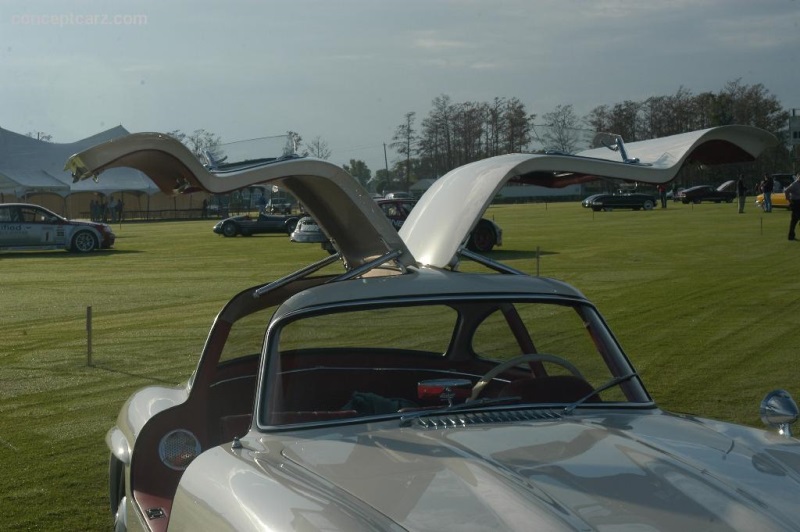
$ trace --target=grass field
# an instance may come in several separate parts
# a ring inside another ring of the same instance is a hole
[[[0,317],[3,326],[0,353],[0,530],[108,530],[112,526],[107,501],[107,451],[103,440],[125,399],[137,388],[154,383],[180,383],[190,375],[214,315],[232,295],[244,288],[275,279],[326,255],[318,246],[291,244],[285,234],[226,239],[212,234],[210,221],[115,225],[118,238],[115,250],[83,256],[60,252],[0,253]],[[503,226],[505,245],[491,255],[518,269],[565,280],[581,289],[600,309],[662,408],[758,426],[758,404],[765,393],[779,386],[800,395],[800,378],[792,362],[800,346],[794,322],[800,310],[800,278],[794,269],[800,262],[800,243],[786,241],[789,216],[784,210],[765,215],[751,205],[739,215],[734,204],[679,205],[648,212],[622,211],[595,213],[571,203],[494,206],[485,214]],[[86,313],[91,305],[93,318],[92,367],[87,366]]]

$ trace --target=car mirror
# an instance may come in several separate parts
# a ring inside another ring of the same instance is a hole
[[[787,391],[778,389],[768,393],[761,403],[760,408],[760,416],[763,423],[768,426],[773,427],[777,427],[779,434],[787,437],[791,437],[790,425],[796,422],[798,418],[798,406],[791,396]]]

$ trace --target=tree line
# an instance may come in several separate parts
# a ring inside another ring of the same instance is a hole
[[[682,86],[672,95],[653,96],[640,101],[626,100],[618,103],[598,105],[583,117],[578,116],[571,104],[558,105],[553,110],[539,115],[530,112],[519,98],[496,97],[490,102],[454,102],[450,96],[443,94],[433,98],[428,115],[418,121],[416,112],[407,112],[396,129],[389,145],[397,154],[390,168],[372,172],[363,160],[352,159],[342,167],[371,191],[405,190],[421,179],[436,179],[454,168],[485,158],[509,153],[554,151],[571,154],[589,147],[595,132],[607,132],[619,135],[628,143],[723,125],[735,124],[756,126],[775,134],[782,142],[762,155],[756,162],[709,168],[689,167],[682,170],[676,180],[685,186],[700,180],[711,183],[718,183],[742,173],[755,183],[763,173],[788,172],[792,169],[792,151],[790,146],[788,124],[790,113],[762,84],[747,85],[738,80],[729,81],[720,91],[696,94]],[[318,136],[305,146],[300,134],[288,130],[286,151],[328,160],[332,153],[326,141]],[[201,129],[189,134],[176,130],[170,133],[191,148],[198,156],[221,145],[219,137]]]
[[[463,164],[504,153],[554,151],[570,153],[586,149],[595,132],[608,132],[620,135],[628,143],[724,125],[736,124],[756,126],[775,134],[782,142],[752,163],[705,169],[687,167],[677,179],[684,184],[700,179],[716,182],[743,173],[754,182],[764,173],[791,171],[792,154],[788,141],[788,122],[790,113],[762,84],[746,85],[738,79],[729,82],[719,91],[696,94],[682,86],[673,95],[653,96],[641,101],[628,100],[614,104],[597,106],[582,118],[576,114],[572,105],[561,105],[540,116],[529,112],[518,98],[496,98],[490,102],[454,102],[444,94],[433,99],[430,113],[416,127],[415,112],[406,113],[402,123],[396,127],[391,146],[399,155],[392,168],[394,182],[404,188],[423,178],[436,178]]]

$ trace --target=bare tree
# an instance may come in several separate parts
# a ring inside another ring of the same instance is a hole
[[[504,135],[505,124],[503,118],[503,112],[506,105],[506,99],[496,97],[491,104],[486,105],[486,122],[484,130],[486,151],[486,155],[490,157],[501,154],[501,139]]]
[[[553,111],[544,114],[542,117],[547,128],[543,136],[544,146],[546,150],[551,150],[566,153],[575,153],[579,140],[578,130],[579,120],[573,109],[572,105],[558,105]]]
[[[485,157],[483,146],[483,132],[487,110],[485,104],[470,102],[465,102],[456,106],[456,110],[453,123],[453,131],[456,142],[456,165],[462,165]]]
[[[449,96],[441,95],[432,100],[432,109],[427,117],[422,121],[422,133],[418,142],[418,150],[425,163],[424,165],[433,176],[440,176],[454,167],[453,116],[455,112],[454,107]]]
[[[331,150],[329,148],[328,143],[319,136],[316,136],[308,145],[308,151],[310,155],[317,158],[326,160],[329,159],[332,154]]]
[[[301,151],[302,143],[302,138],[300,134],[291,130],[286,132],[286,142],[284,146],[282,155],[285,156],[296,155],[300,155],[304,156],[308,155],[308,150]]]
[[[187,134],[179,130],[174,130],[166,134],[175,138],[184,144],[193,152],[195,156],[202,160],[213,159],[218,157],[221,140],[219,136],[207,131],[204,129],[196,129],[193,133]]]
[[[26,136],[40,140],[46,142],[52,142],[52,135],[48,134],[44,132],[36,131],[38,132],[30,132],[26,133]]]
[[[414,128],[414,124],[416,112],[410,112],[405,114],[405,122],[397,127],[390,147],[405,157],[403,172],[404,176],[404,187],[407,191],[411,181],[411,157],[415,154],[417,142],[416,130]]]
[[[506,109],[503,115],[504,123],[504,153],[511,153],[520,152],[527,148],[531,141],[531,125],[535,115],[528,115],[524,104],[517,98],[512,98],[507,101]]]

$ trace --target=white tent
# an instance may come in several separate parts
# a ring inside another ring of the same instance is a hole
[[[144,193],[149,196],[160,192],[157,186],[145,175],[139,171],[127,168],[114,169],[114,179],[105,179],[100,182],[85,180],[74,184],[70,172],[64,169],[65,162],[71,155],[100,143],[130,134],[124,127],[118,126],[73,143],[52,143],[36,139],[0,128],[0,192],[10,193],[17,197],[24,197],[30,194],[53,193],[65,198],[71,194],[80,192],[97,193],[107,195],[120,192]]]

